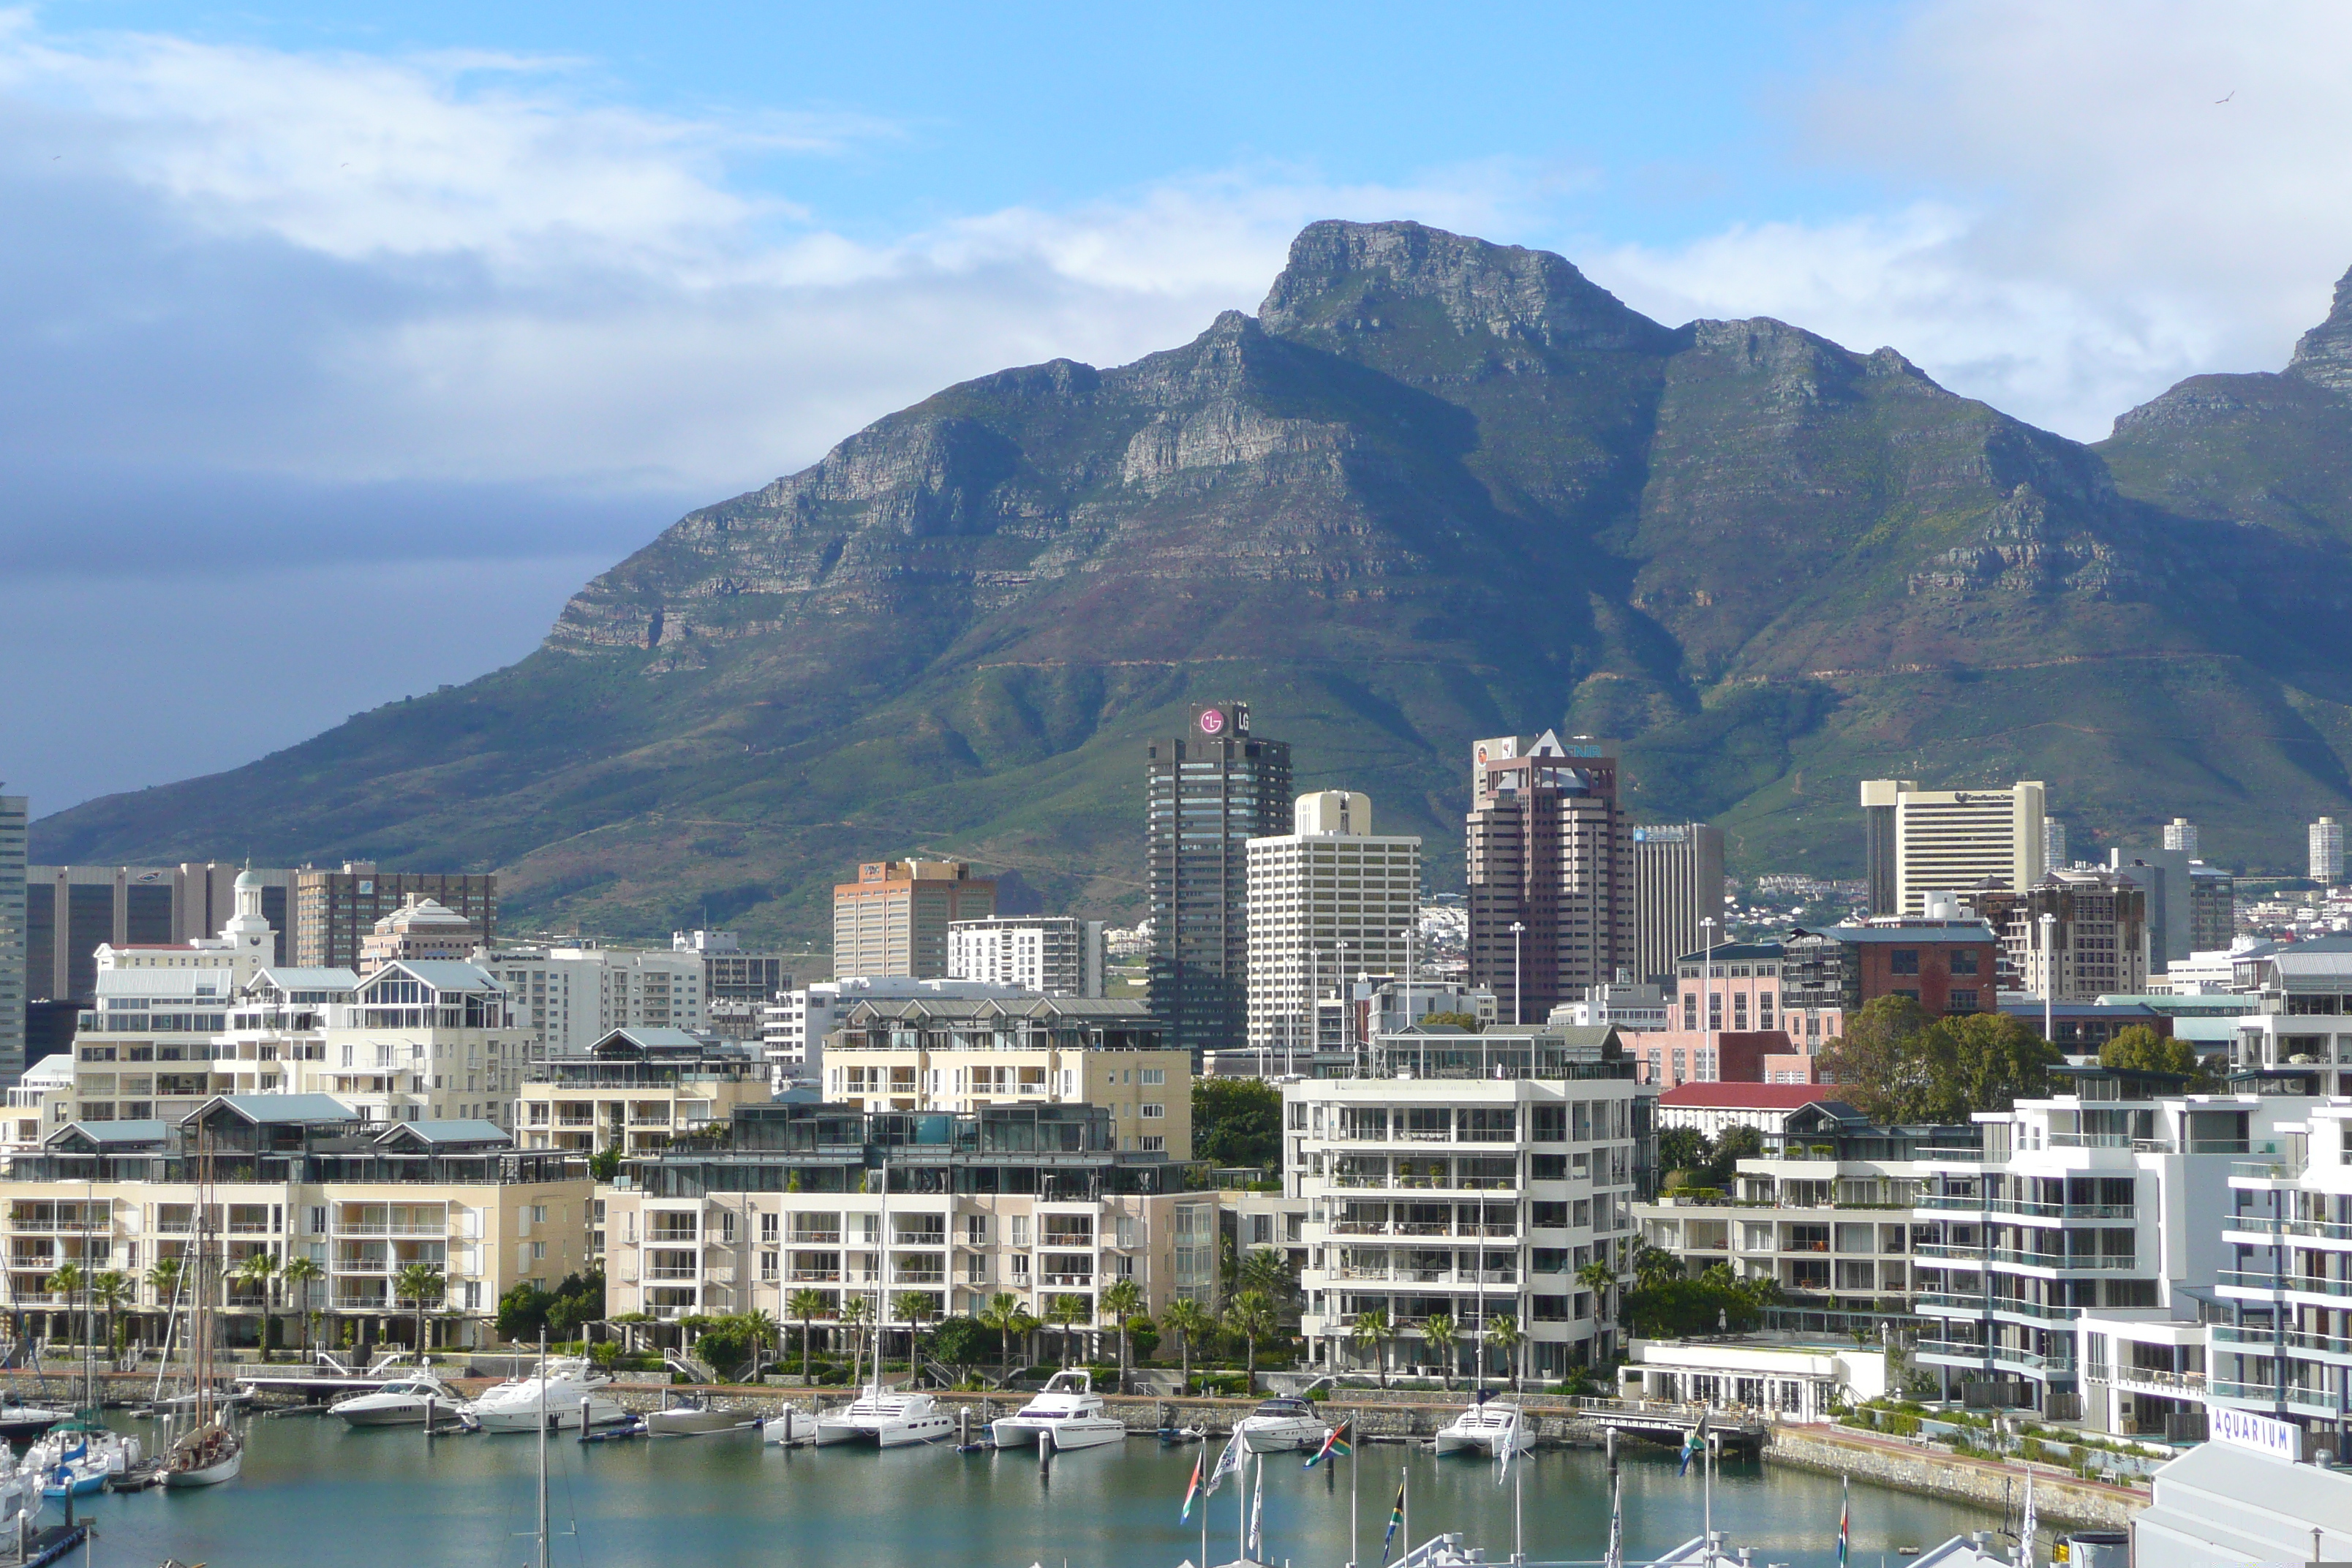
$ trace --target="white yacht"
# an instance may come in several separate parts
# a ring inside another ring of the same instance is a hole
[[[1056,1449],[1087,1447],[1121,1442],[1126,1435],[1124,1422],[1107,1414],[1105,1398],[1092,1390],[1090,1373],[1081,1369],[1058,1372],[1018,1413],[992,1421],[991,1430],[994,1446],[1002,1449],[1049,1442]]]
[[[20,1542],[28,1536],[44,1506],[40,1475],[28,1465],[19,1466],[14,1449],[0,1442],[0,1537]]]
[[[412,1374],[391,1381],[374,1391],[352,1394],[334,1403],[329,1410],[354,1427],[420,1425],[426,1420],[428,1408],[436,1414],[455,1419],[467,1400],[437,1378],[428,1375]]]
[[[883,1447],[935,1443],[954,1437],[956,1422],[929,1394],[917,1392],[887,1392],[872,1389],[848,1406],[818,1415],[814,1441],[821,1446],[846,1443],[869,1443]]]
[[[538,1429],[542,1421],[551,1431],[581,1426],[584,1400],[588,1424],[601,1426],[627,1419],[627,1411],[606,1391],[610,1379],[591,1373],[583,1358],[562,1358],[547,1363],[545,1373],[502,1383],[460,1408],[460,1414],[477,1421],[484,1432],[525,1432]]]
[[[28,1405],[11,1393],[0,1405],[0,1439],[26,1440],[37,1437],[73,1415],[72,1410]]]
[[[761,1425],[763,1443],[792,1447],[817,1441],[817,1417],[812,1414],[788,1405],[775,1415],[767,1417]]]
[[[1250,1415],[1235,1424],[1235,1433],[1243,1438],[1246,1450],[1256,1453],[1292,1451],[1318,1446],[1326,1435],[1328,1428],[1313,1403],[1302,1398],[1278,1397],[1263,1401]]]
[[[22,1467],[36,1475],[46,1496],[83,1495],[100,1490],[110,1476],[120,1475],[140,1463],[143,1453],[138,1437],[109,1430],[75,1430],[51,1431],[26,1449]]]
[[[698,1436],[753,1430],[759,1422],[751,1413],[720,1409],[701,1396],[692,1395],[674,1403],[666,1403],[662,1409],[648,1413],[645,1418],[648,1434],[655,1436]]]
[[[1527,1453],[1535,1447],[1535,1439],[1517,1405],[1500,1402],[1475,1402],[1435,1435],[1434,1450],[1439,1455],[1466,1452],[1496,1458],[1506,1452]]]

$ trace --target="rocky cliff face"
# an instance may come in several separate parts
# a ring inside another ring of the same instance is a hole
[[[1944,390],[1890,348],[1859,353],[1775,320],[1660,325],[1630,310],[1559,258],[1403,224],[1326,223],[1304,230],[1255,318],[1229,311],[1192,342],[1108,371],[1057,360],[958,384],[853,435],[810,468],[688,516],[572,598],[538,656],[459,690],[378,711],[239,773],[89,805],[40,826],[37,854],[79,859],[214,854],[226,838],[269,855],[464,860],[508,869],[514,913],[646,931],[704,910],[759,935],[822,931],[824,890],[842,864],[886,853],[960,852],[1021,872],[1056,899],[1124,914],[1139,897],[1138,744],[1190,698],[1249,697],[1261,729],[1293,741],[1302,782],[1368,788],[1391,823],[1424,832],[1440,886],[1458,858],[1461,747],[1475,734],[1560,723],[1620,741],[1643,809],[1725,821],[1738,861],[1833,868],[1855,858],[1851,781],[1883,770],[1969,783],[2045,776],[2071,821],[2116,831],[2186,811],[2222,852],[2261,847],[2258,822],[2345,805],[2352,732],[2332,604],[2352,525],[2346,441],[2347,290],[2283,375],[2199,378],[2126,417],[2102,449],[2084,448]]]

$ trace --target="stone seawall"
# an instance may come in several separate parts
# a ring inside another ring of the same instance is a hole
[[[1894,1489],[1945,1498],[1994,1510],[2021,1505],[2024,1477],[2030,1468],[2034,1478],[2037,1516],[2043,1521],[2078,1527],[2121,1530],[2149,1500],[2145,1492],[2077,1479],[2067,1472],[2045,1466],[2000,1462],[1956,1456],[1939,1447],[1923,1447],[1852,1434],[1844,1428],[1781,1426],[1774,1428],[1762,1455],[1765,1461],[1830,1474],[1846,1475]]]

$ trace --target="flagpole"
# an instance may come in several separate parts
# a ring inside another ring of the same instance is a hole
[[[1358,1568],[1360,1562],[1360,1520],[1358,1480],[1359,1458],[1352,1445],[1349,1455],[1350,1477],[1350,1555],[1348,1568]]]
[[[1714,1533],[1712,1530],[1711,1487],[1716,1446],[1712,1433],[1705,1435],[1702,1452],[1700,1457],[1703,1469],[1704,1530],[1706,1555],[1711,1558],[1714,1552]]]
[[[1409,1466],[1401,1466],[1400,1509],[1406,1545],[1406,1555],[1408,1559],[1412,1549],[1412,1533],[1410,1522],[1409,1478]]]

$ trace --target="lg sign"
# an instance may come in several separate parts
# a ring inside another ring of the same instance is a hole
[[[1213,735],[1222,731],[1225,725],[1225,717],[1220,710],[1211,709],[1201,713],[1199,723],[1202,733]]]

